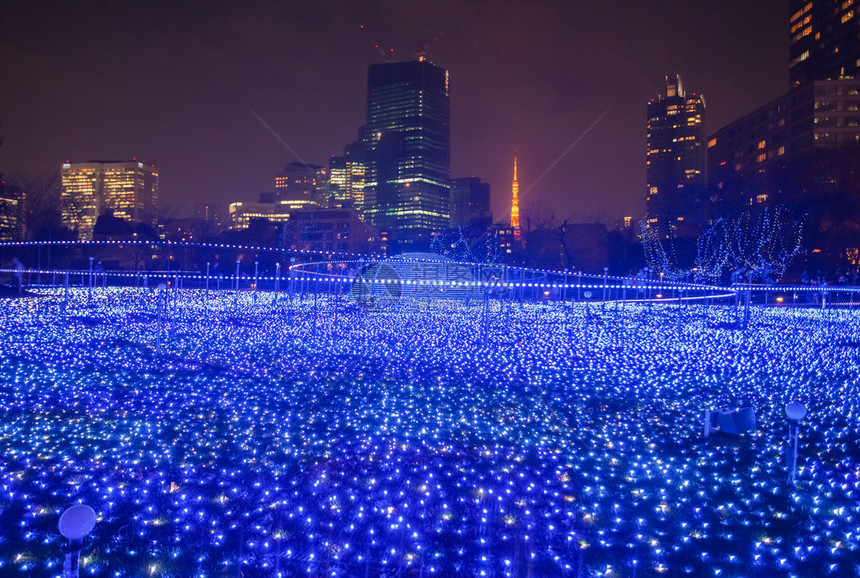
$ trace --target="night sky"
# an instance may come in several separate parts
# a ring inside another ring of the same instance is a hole
[[[33,176],[56,172],[63,161],[137,158],[160,167],[161,203],[189,215],[196,201],[255,201],[260,192],[272,190],[274,174],[295,157],[251,114],[254,109],[306,162],[324,165],[354,137],[365,116],[367,66],[383,60],[360,25],[381,42],[394,48],[397,60],[413,59],[417,41],[433,37],[428,58],[451,72],[452,177],[476,175],[491,183],[494,212],[498,219],[508,208],[514,149],[518,149],[521,206],[540,205],[544,213],[580,221],[615,219],[644,211],[644,163],[646,102],[660,91],[665,74],[680,73],[688,91],[705,94],[708,134],[787,90],[788,0],[430,0],[426,1],[286,0],[279,2],[80,1],[4,0],[0,9],[0,169],[9,176],[19,172]],[[534,181],[602,114],[603,118],[538,184]]]

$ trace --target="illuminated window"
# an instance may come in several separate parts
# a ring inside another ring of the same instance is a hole
[[[785,153],[785,146],[780,146],[777,151],[777,155],[780,156],[784,155]]]
[[[762,140],[757,143],[757,149],[760,150],[761,150],[765,149],[766,145],[766,140]]]
[[[761,163],[765,161],[766,159],[766,153],[762,153],[756,156],[756,162]]]
[[[792,66],[796,65],[796,64],[809,58],[809,50],[806,50],[799,56],[793,59],[792,60],[790,64]]]
[[[760,204],[767,202],[768,196],[767,194],[760,194],[756,196],[756,202]]]
[[[716,137],[714,137],[710,139],[709,140],[707,145],[709,149],[710,148],[717,145],[717,141]]]

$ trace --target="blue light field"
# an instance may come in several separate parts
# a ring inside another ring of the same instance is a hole
[[[244,292],[168,291],[159,343],[158,297],[151,289],[41,290],[39,298],[0,299],[0,576],[60,576],[63,544],[56,522],[64,508],[83,501],[100,516],[81,563],[83,576],[257,577],[602,576],[856,576],[860,570],[860,312],[754,308],[749,331],[735,329],[733,306],[619,304],[402,302],[384,311],[368,311],[342,298]],[[701,436],[703,411],[754,405],[758,428],[753,434]],[[801,425],[797,484],[787,485],[788,424],[782,410],[789,400],[801,400],[810,410]]]

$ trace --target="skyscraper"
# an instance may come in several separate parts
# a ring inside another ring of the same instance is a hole
[[[20,191],[15,191],[2,180],[2,176],[0,176],[0,241],[11,241],[20,238],[22,232],[20,229],[21,220]]]
[[[791,0],[789,63],[790,83],[794,87],[817,80],[857,79],[860,72],[860,7],[852,0]]]
[[[448,72],[425,60],[370,65],[368,80],[367,118],[364,142],[367,164],[367,172],[364,190],[364,214],[371,223],[388,232],[405,247],[428,245],[431,232],[448,227],[449,218],[450,114]]]
[[[62,187],[61,191],[62,217],[65,225],[76,232],[80,241],[91,241],[93,228],[99,216],[110,210],[115,217],[129,221],[148,224],[153,227],[157,225],[158,189],[158,168],[135,161],[91,161],[84,163],[63,163],[61,171]]]
[[[492,223],[492,215],[490,207],[490,185],[481,181],[478,176],[453,179],[450,192],[450,228],[465,227],[488,228]]]
[[[680,76],[666,77],[666,94],[650,101],[648,105],[646,168],[646,187],[647,223],[660,238],[664,238],[695,233],[688,226],[694,226],[698,197],[704,193],[705,177],[705,101],[701,95],[685,93]]]

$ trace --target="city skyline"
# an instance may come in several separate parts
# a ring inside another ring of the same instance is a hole
[[[7,80],[0,92],[0,167],[6,174],[55,172],[65,160],[82,162],[92,158],[137,158],[160,167],[163,204],[191,209],[197,202],[251,200],[271,189],[272,175],[288,162],[299,161],[323,165],[352,141],[365,113],[367,66],[384,61],[371,44],[370,35],[396,48],[395,60],[412,60],[415,41],[431,37],[428,59],[451,72],[452,178],[476,176],[491,184],[493,213],[501,220],[509,208],[510,157],[518,149],[523,212],[537,202],[560,217],[615,219],[644,212],[644,128],[647,101],[658,93],[664,76],[678,73],[708,99],[708,135],[788,88],[788,1],[774,0],[750,6],[736,1],[691,7],[674,0],[637,8],[616,2],[574,6],[564,2],[442,2],[430,7],[337,2],[254,5],[239,15],[228,4],[117,6],[94,2],[52,7],[39,2],[3,10],[1,71]],[[588,127],[608,110],[608,114],[536,184],[537,180]],[[302,158],[297,159],[252,115],[254,109]]]

